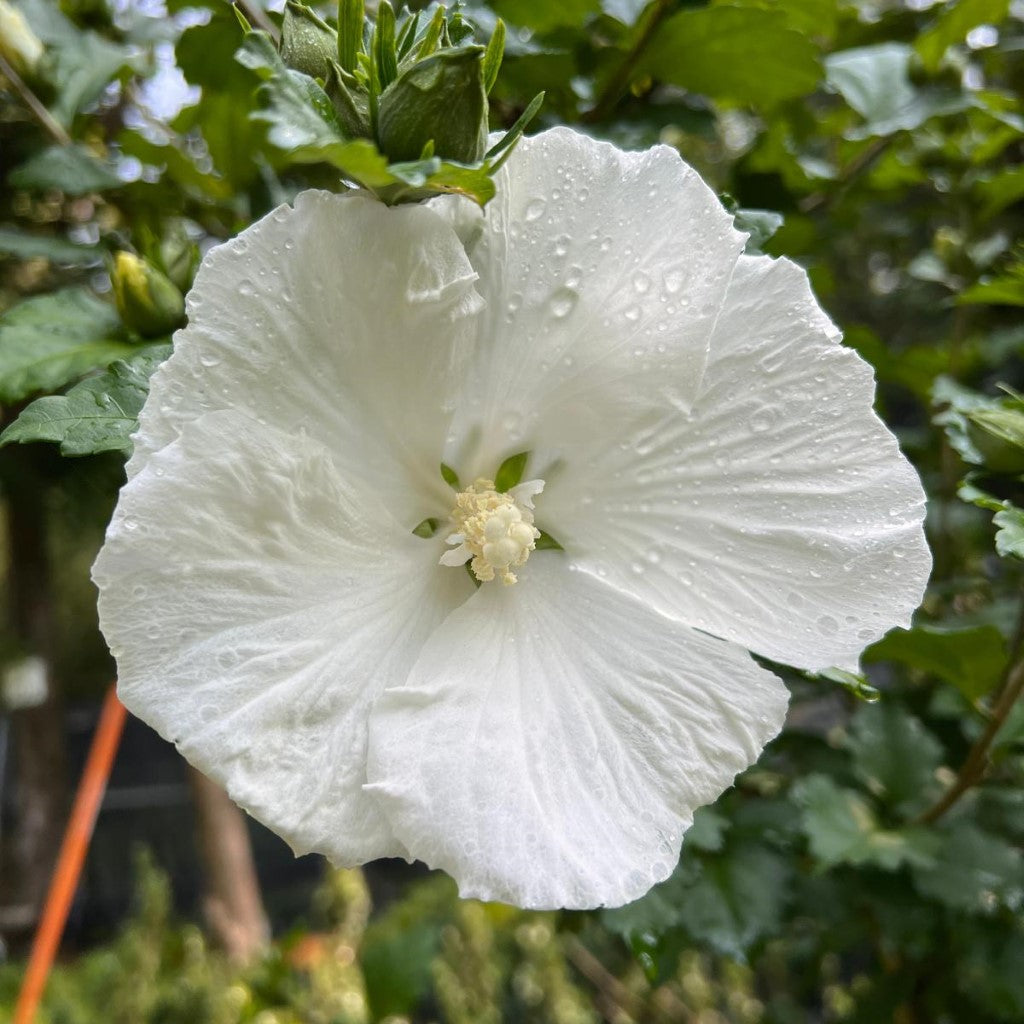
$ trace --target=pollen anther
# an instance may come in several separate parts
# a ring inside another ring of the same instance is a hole
[[[454,527],[446,542],[454,546],[441,557],[442,565],[461,565],[471,560],[470,568],[478,580],[485,582],[498,578],[507,586],[518,580],[513,571],[526,562],[541,533],[533,524],[532,497],[543,489],[543,481],[530,481],[518,485],[506,493],[498,492],[492,480],[479,478],[469,487],[458,493],[451,518]]]

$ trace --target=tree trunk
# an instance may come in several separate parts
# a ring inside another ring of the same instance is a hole
[[[269,938],[269,927],[257,878],[245,816],[230,799],[224,789],[190,766],[188,772],[196,809],[199,846],[205,873],[204,912],[212,932],[233,961],[242,964],[250,962],[265,948]]]
[[[0,901],[5,906],[4,917],[11,929],[30,928],[34,923],[46,893],[65,824],[68,802],[63,707],[51,667],[55,640],[54,608],[47,536],[47,513],[44,481],[33,464],[30,451],[5,451],[4,491],[8,548],[8,616],[10,631],[25,654],[40,659],[44,684],[31,704],[12,711],[11,719],[15,789],[16,829],[9,849],[14,870],[0,872],[6,883]]]

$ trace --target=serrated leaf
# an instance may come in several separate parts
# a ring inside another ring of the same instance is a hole
[[[366,139],[346,140],[329,98],[322,88],[310,77],[287,68],[281,60],[269,36],[255,30],[246,36],[236,56],[243,65],[257,72],[264,81],[260,91],[267,105],[251,116],[268,124],[268,140],[298,163],[323,161],[333,165],[352,179],[369,188],[379,188],[394,183],[394,176],[389,172],[386,158],[379,153],[373,143]]]
[[[40,191],[57,188],[70,196],[120,187],[124,184],[111,167],[99,161],[83,145],[75,144],[68,146],[53,146],[39,152],[13,170],[8,176],[8,183],[16,188]]]
[[[148,394],[150,376],[171,351],[170,345],[162,344],[147,347],[129,361],[116,361],[102,374],[85,379],[63,395],[42,397],[25,408],[20,415],[0,436],[0,447],[13,443],[29,443],[43,441],[58,443],[64,456],[81,456],[111,451],[130,455],[132,448],[130,436],[138,427],[137,419]]]
[[[986,832],[966,820],[955,824],[942,836],[933,865],[913,867],[914,884],[922,894],[953,909],[978,914],[993,914],[1002,906],[1018,911],[1024,896],[1024,859],[1021,852],[997,836]]]
[[[934,780],[935,769],[941,764],[942,745],[901,707],[889,701],[861,709],[855,717],[847,743],[853,758],[854,770],[871,792],[895,808],[905,810],[907,806],[925,800]]]
[[[974,701],[990,692],[1000,680],[1007,658],[1004,637],[997,627],[989,625],[958,629],[926,625],[909,630],[894,630],[864,653],[864,660],[869,662],[892,661],[926,672],[952,684],[968,699]]]
[[[771,107],[785,100],[806,96],[815,90],[822,76],[817,48],[811,39],[791,27],[785,14],[779,10],[732,6],[718,6],[682,11],[669,18],[659,29],[641,64],[642,70],[665,82],[716,98],[731,100],[760,108]]]
[[[1013,557],[1024,560],[1024,511],[1008,503],[1005,507],[994,515],[993,520],[994,525],[998,528],[995,540],[997,553],[1004,557]]]
[[[811,851],[824,867],[846,864],[855,865],[870,864],[885,870],[895,870],[906,864],[929,866],[934,862],[932,854],[938,842],[931,831],[922,827],[910,826],[898,831],[881,829],[874,812],[866,800],[854,791],[837,786],[827,775],[812,774],[799,781],[793,789],[793,799],[803,809],[802,820]]]
[[[602,913],[602,921],[613,931],[629,939],[642,937],[648,941],[655,940],[671,931],[682,928],[692,941],[703,943],[728,956],[742,959],[754,943],[772,933],[777,926],[787,895],[790,872],[783,857],[764,845],[747,843],[707,856],[698,855],[684,848],[684,855],[672,876],[633,904]]]
[[[16,402],[36,393],[56,390],[86,373],[106,366],[117,359],[129,357],[137,350],[134,345],[124,340],[120,321],[114,308],[84,289],[69,289],[26,300],[8,311],[0,320],[0,401],[8,403]]]

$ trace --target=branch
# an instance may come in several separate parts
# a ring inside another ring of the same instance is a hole
[[[55,142],[63,146],[68,146],[72,144],[72,140],[63,127],[53,117],[7,60],[0,53],[0,72],[10,83],[39,123]]]
[[[889,135],[875,140],[858,153],[839,173],[831,191],[819,191],[806,196],[797,206],[802,213],[808,213],[828,205],[840,196],[858,176],[868,170],[894,141],[896,135]]]
[[[603,120],[612,110],[627,86],[637,63],[673,4],[673,0],[657,0],[650,13],[645,24],[621,65],[606,83],[593,107],[582,115],[581,120],[585,122],[595,122]]]
[[[915,820],[920,824],[932,824],[940,818],[959,801],[964,794],[982,779],[988,766],[988,755],[990,747],[1004,724],[1024,689],[1024,657],[1011,663],[1001,691],[992,709],[991,715],[985,729],[972,746],[965,761],[952,785],[938,801]],[[1011,658],[1018,652],[1014,651]]]

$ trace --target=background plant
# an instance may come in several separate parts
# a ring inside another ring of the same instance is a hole
[[[490,94],[491,128],[511,127],[541,90],[547,98],[533,128],[564,122],[631,148],[667,141],[731,202],[755,249],[796,259],[809,268],[819,299],[879,376],[879,407],[927,485],[935,576],[914,630],[895,632],[865,654],[866,678],[789,676],[794,705],[788,729],[732,791],[698,817],[674,877],[634,906],[595,915],[533,915],[455,902],[445,882],[422,882],[369,922],[359,874],[331,875],[307,966],[295,966],[296,936],[244,975],[208,950],[197,930],[167,925],[165,884],[147,874],[141,912],[115,947],[92,953],[54,981],[48,1008],[52,1021],[131,1020],[379,1020],[393,1014],[428,1020],[1016,1021],[1024,1017],[1024,865],[1022,574],[1024,551],[1024,372],[1024,254],[1021,250],[1024,10],[1003,0],[856,0],[681,2],[499,0],[462,7],[462,17],[489,34],[499,15],[507,24],[505,59]],[[338,187],[338,168],[274,133],[259,69],[234,60],[243,35],[233,9],[218,0],[150,4],[94,0],[0,2],[0,404],[0,483],[7,534],[4,661],[40,652],[49,663],[47,702],[12,713],[21,777],[43,815],[3,853],[29,890],[42,884],[62,811],[60,697],[98,694],[113,671],[96,627],[87,570],[113,503],[129,436],[152,369],[164,355],[200,254],[308,186]],[[137,256],[144,273],[139,301],[114,301],[114,254]],[[282,17],[251,2],[242,8],[252,26],[276,37]]]

